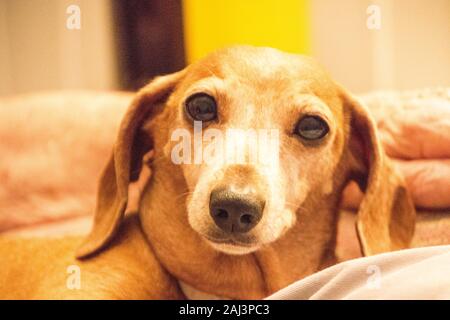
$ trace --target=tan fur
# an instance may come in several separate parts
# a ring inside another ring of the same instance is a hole
[[[120,234],[111,244],[111,250],[105,251],[90,260],[81,261],[76,259],[73,254],[81,241],[82,237],[70,237],[49,240],[44,238],[26,239],[16,239],[6,238],[1,239],[0,253],[3,270],[0,279],[0,297],[11,299],[179,299],[185,297],[179,289],[178,284],[161,266],[155,257],[140,229],[139,222],[136,216],[131,216],[124,222]],[[68,267],[74,265],[80,267],[80,289],[71,289],[66,286],[69,278]]]
[[[0,246],[10,257],[6,264],[8,278],[0,288],[0,297],[9,297],[11,292],[22,292],[21,297],[73,297],[72,293],[60,287],[66,282],[61,278],[67,264],[78,263],[88,271],[87,290],[74,297],[136,298],[183,298],[176,284],[179,280],[189,286],[212,295],[236,299],[251,299],[262,298],[308,275],[334,263],[339,201],[342,189],[350,179],[355,179],[367,193],[358,213],[358,233],[364,253],[368,255],[409,247],[413,233],[415,212],[402,180],[393,170],[380,145],[373,122],[363,106],[329,78],[325,71],[310,58],[282,53],[270,48],[236,47],[217,52],[177,73],[158,78],[138,92],[122,121],[112,155],[101,177],[93,229],[77,251],[79,262],[69,258],[75,246],[73,239],[65,248],[62,243],[18,243],[14,249],[8,249],[9,242]],[[278,167],[260,165],[224,166],[210,166],[191,164],[176,165],[171,161],[170,152],[173,142],[169,141],[170,133],[179,127],[192,131],[192,126],[183,116],[182,103],[192,92],[207,92],[215,97],[219,106],[219,122],[210,125],[220,130],[233,127],[246,128],[277,128],[280,132],[280,159]],[[255,249],[252,253],[237,255],[216,250],[205,238],[217,232],[206,209],[210,190],[221,183],[255,188],[268,202],[262,220],[244,239]],[[128,201],[128,185],[136,180],[142,167],[142,157],[151,149],[153,153],[151,165],[152,175],[142,194],[137,224],[141,224],[144,237],[137,226],[131,228],[122,222]],[[306,112],[320,115],[328,120],[331,131],[320,145],[309,148],[291,134],[297,121]],[[33,262],[40,264],[35,270],[43,270],[43,260],[53,268],[46,268],[46,280],[36,280],[24,290],[23,283],[13,280]],[[44,248],[49,255],[45,259],[29,253],[30,248]],[[14,252],[19,252],[24,258],[14,259]],[[104,267],[109,277],[103,277]]]

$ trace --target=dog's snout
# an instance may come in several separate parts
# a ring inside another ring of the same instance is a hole
[[[260,199],[255,195],[249,194],[244,194],[231,191],[228,187],[212,190],[210,198],[210,213],[214,221],[219,228],[228,233],[244,233],[249,231],[256,226],[261,219],[264,206],[264,201]]]

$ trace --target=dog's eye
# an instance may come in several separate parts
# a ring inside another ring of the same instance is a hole
[[[306,140],[317,140],[322,138],[329,132],[329,128],[327,124],[324,120],[317,116],[306,116],[301,118],[297,124],[295,130],[295,134],[299,135],[302,138]]]
[[[203,93],[199,93],[191,96],[186,100],[185,107],[187,112],[192,119],[199,121],[209,121],[214,120],[217,116],[217,107],[216,102],[213,97]]]

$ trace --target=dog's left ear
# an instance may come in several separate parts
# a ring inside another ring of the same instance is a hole
[[[341,89],[345,115],[350,118],[349,137],[349,150],[352,166],[352,178],[358,183],[360,188],[365,194],[359,208],[356,226],[361,248],[364,255],[370,255],[409,247],[415,229],[415,208],[407,190],[402,176],[396,172],[390,160],[385,154],[377,134],[376,126],[367,109],[347,92]]]
[[[176,73],[156,78],[146,86],[139,90],[122,120],[112,154],[101,176],[98,187],[97,200],[93,227],[90,233],[76,253],[76,258],[82,258],[92,255],[106,246],[114,236],[119,227],[124,215],[128,200],[128,189],[130,182],[137,180],[142,166],[143,155],[151,149],[151,142],[148,137],[144,137],[139,130],[145,120],[155,116],[162,111],[168,98],[184,75],[185,69]]]

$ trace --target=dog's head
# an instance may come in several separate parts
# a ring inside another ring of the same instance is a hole
[[[301,219],[314,219],[314,206],[329,201],[336,212],[340,192],[350,179],[356,180],[366,193],[359,210],[357,228],[364,254],[371,254],[407,247],[412,236],[414,225],[414,208],[401,179],[392,169],[380,145],[374,124],[365,108],[343,89],[332,81],[319,65],[310,58],[280,52],[269,48],[236,47],[217,52],[177,73],[157,78],[138,92],[122,123],[112,157],[105,169],[101,178],[93,230],[79,251],[78,257],[90,255],[106,245],[116,232],[122,218],[127,202],[128,184],[136,179],[141,168],[143,154],[153,149],[156,161],[169,160],[182,176],[185,189],[178,195],[174,193],[172,197],[186,196],[185,211],[188,223],[184,227],[193,229],[215,249],[228,254],[246,254],[277,241]]]

